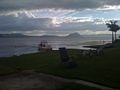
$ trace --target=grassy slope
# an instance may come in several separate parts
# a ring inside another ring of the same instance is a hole
[[[75,59],[78,64],[79,65],[75,68],[71,69],[66,68],[62,65],[61,65],[58,51],[53,51],[38,53],[34,54],[22,55],[17,57],[5,58],[0,58],[0,75],[8,74],[10,73],[17,72],[21,70],[29,69],[33,69],[37,71],[37,72],[41,72],[48,73],[65,77],[70,78],[76,78],[91,81],[110,86],[120,88],[120,59],[119,61],[120,55],[120,49],[119,47],[117,48],[106,49],[104,52],[105,52],[105,55],[100,56],[96,56],[89,58],[91,57],[81,57],[79,54],[79,50],[69,50],[69,55],[75,57]]]

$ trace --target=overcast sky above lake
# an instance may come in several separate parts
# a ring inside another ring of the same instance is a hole
[[[46,34],[53,35],[66,35],[70,33],[77,32],[81,34],[106,34],[111,33],[107,28],[105,24],[106,21],[111,20],[118,20],[118,25],[120,25],[120,0],[0,0],[0,33],[21,33],[29,35],[42,35]]]

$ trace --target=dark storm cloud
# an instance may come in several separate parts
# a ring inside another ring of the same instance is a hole
[[[120,5],[120,0],[105,0],[105,3],[108,5]]]
[[[0,16],[0,31],[4,31],[2,32],[7,31],[24,31],[35,30],[39,29],[40,30],[47,30],[51,28],[52,28],[51,23],[51,19],[45,18],[38,18],[40,19],[36,18],[38,19],[32,18],[25,17],[27,18],[23,17],[25,18],[14,17],[13,15],[9,15],[7,16]]]
[[[120,4],[120,0],[0,0],[0,9],[1,11],[8,10],[12,10],[27,9],[31,9],[46,8],[56,8],[71,9],[77,9],[92,8],[96,8],[101,7],[105,5],[116,5]]]
[[[31,31],[36,30],[48,32],[48,33],[60,30],[61,32],[61,30],[67,32],[65,31],[70,32],[71,32],[75,30],[83,31],[84,30],[93,30],[91,31],[100,30],[104,30],[105,26],[106,25],[98,25],[94,24],[93,20],[91,23],[91,21],[87,22],[76,22],[78,21],[74,22],[65,22],[61,23],[59,27],[55,27],[53,23],[52,24],[52,19],[48,18],[30,18],[28,17],[24,14],[20,14],[19,16],[21,17],[17,17],[13,15],[6,15],[0,16],[0,32],[10,32],[14,31],[18,32],[21,31],[19,32]]]

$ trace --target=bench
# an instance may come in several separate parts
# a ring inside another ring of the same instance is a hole
[[[77,62],[73,61],[73,57],[70,58],[68,54],[67,49],[65,47],[61,47],[60,49],[59,47],[59,51],[61,62],[62,64],[69,68],[71,68],[76,67],[76,63]]]

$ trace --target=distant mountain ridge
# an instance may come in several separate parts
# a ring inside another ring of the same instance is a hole
[[[11,34],[0,34],[0,37],[27,37],[27,35],[25,35],[18,33],[13,33]]]
[[[67,36],[65,37],[70,37],[77,38],[84,37],[78,33],[72,33]]]
[[[58,38],[62,37],[67,38],[79,38],[83,36],[78,33],[72,33],[66,36],[61,36],[53,35],[49,35],[35,36],[30,36],[18,33],[12,33],[10,34],[0,34],[0,37],[43,37],[41,38],[47,37],[51,37],[52,39],[52,37],[56,38],[54,37]]]

